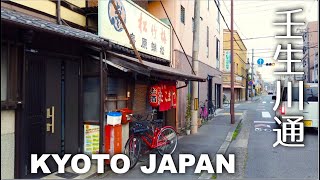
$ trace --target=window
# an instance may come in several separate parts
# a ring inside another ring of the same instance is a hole
[[[238,62],[237,64],[236,62],[236,74],[240,73],[239,72]]]
[[[304,88],[303,92],[304,94],[304,100],[302,101],[313,102],[317,102],[318,100],[318,87],[311,87],[307,88]],[[299,101],[299,87],[292,87],[292,101]],[[282,101],[287,101],[287,87],[284,87],[282,95]]]
[[[219,10],[217,7],[217,30],[220,34],[220,11],[219,13],[220,5],[220,1],[219,0],[215,0],[219,8]]]
[[[83,92],[84,102],[83,115],[84,121],[90,121],[97,122],[99,121],[100,113],[100,78],[98,77],[85,77],[83,81]]]
[[[3,101],[7,100],[7,87],[8,71],[8,54],[7,47],[5,44],[1,49],[1,101]]]
[[[207,57],[208,59],[209,55],[209,28],[207,25],[207,31],[206,44],[207,50],[206,48],[207,53],[206,51]]]
[[[3,41],[1,45],[1,108],[4,109],[15,108],[18,103],[18,101],[22,101],[21,92],[22,83],[21,81],[22,71],[23,53],[24,49],[22,45],[18,45],[12,42]]]
[[[181,4],[180,15],[180,19],[183,24],[185,24],[185,9]]]
[[[220,42],[218,38],[216,40],[216,68],[219,69],[220,69]]]

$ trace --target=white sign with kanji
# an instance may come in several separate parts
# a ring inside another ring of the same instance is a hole
[[[139,6],[133,2],[128,0],[114,0],[118,11],[124,21],[130,35],[138,51],[158,57],[168,60],[170,60],[171,54],[171,33],[170,26],[164,23],[150,14]],[[107,39],[117,44],[130,48],[132,47],[119,18],[118,17],[114,8],[111,0],[99,0],[98,11],[98,35]]]

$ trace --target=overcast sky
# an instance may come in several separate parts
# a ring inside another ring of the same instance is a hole
[[[276,13],[274,12],[289,9],[295,9],[302,8],[304,12],[298,13],[295,17],[295,21],[303,21],[306,23],[313,21],[318,21],[318,1],[310,0],[303,1],[291,0],[282,1],[276,0],[268,0],[270,1],[262,0],[257,1],[249,0],[234,0],[234,29],[238,31],[242,39],[252,38],[256,38],[258,39],[244,40],[244,42],[248,50],[248,59],[252,57],[251,49],[254,49],[254,58],[253,58],[255,65],[258,58],[263,58],[267,62],[274,62],[273,57],[275,49],[278,44],[288,44],[278,40],[273,37],[266,37],[269,36],[279,35],[279,31],[285,31],[285,26],[277,26],[273,25],[273,22],[278,21],[285,21],[285,15],[276,15]],[[230,0],[220,0],[221,10],[230,28]],[[255,66],[258,71],[262,72],[263,79],[269,81],[275,80],[272,74],[273,68],[269,67],[259,67]],[[291,44],[302,45],[302,39],[296,40]],[[224,24],[222,18],[220,23]],[[304,27],[295,27],[299,29]],[[294,31],[298,31],[296,28]],[[261,37],[265,37],[267,38],[259,38]]]

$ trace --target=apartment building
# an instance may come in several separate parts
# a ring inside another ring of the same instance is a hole
[[[208,101],[207,107],[213,104],[215,104],[217,108],[220,108],[222,103],[222,47],[223,37],[222,24],[223,22],[215,4],[216,3],[220,6],[219,1],[205,0],[207,1],[200,1],[200,29],[199,52],[199,64],[198,75],[208,80],[205,82],[199,82],[198,86],[199,92],[199,105],[202,105],[207,99]],[[190,72],[192,71],[188,61],[192,64],[192,45],[193,41],[194,13],[194,1],[176,1],[164,0],[163,2],[164,9],[159,1],[153,1],[149,2],[147,10],[152,14],[169,25],[169,18],[173,28],[176,32],[177,36],[172,31],[172,62],[171,66],[185,72]],[[179,91],[177,113],[176,111],[177,119],[176,125],[179,129],[183,129],[185,125],[186,98],[191,89],[185,88]],[[185,85],[183,82],[179,82],[179,86]],[[180,41],[183,47],[182,48],[179,42]]]

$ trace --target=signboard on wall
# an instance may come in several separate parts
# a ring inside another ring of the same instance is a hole
[[[225,51],[224,56],[225,54],[225,58],[224,67],[225,72],[230,72],[231,68],[231,55],[230,51]]]
[[[238,76],[236,76],[236,82],[241,83],[242,83],[242,77]]]
[[[85,124],[84,127],[84,153],[87,154],[94,154],[99,153],[99,125],[89,125]]]
[[[132,39],[138,51],[145,53],[168,60],[170,60],[171,54],[171,38],[170,27],[153,16],[133,2],[129,0],[114,0],[117,7]],[[130,48],[132,47],[124,29],[116,13],[111,0],[99,0],[98,11],[98,35],[107,39],[117,44]]]

